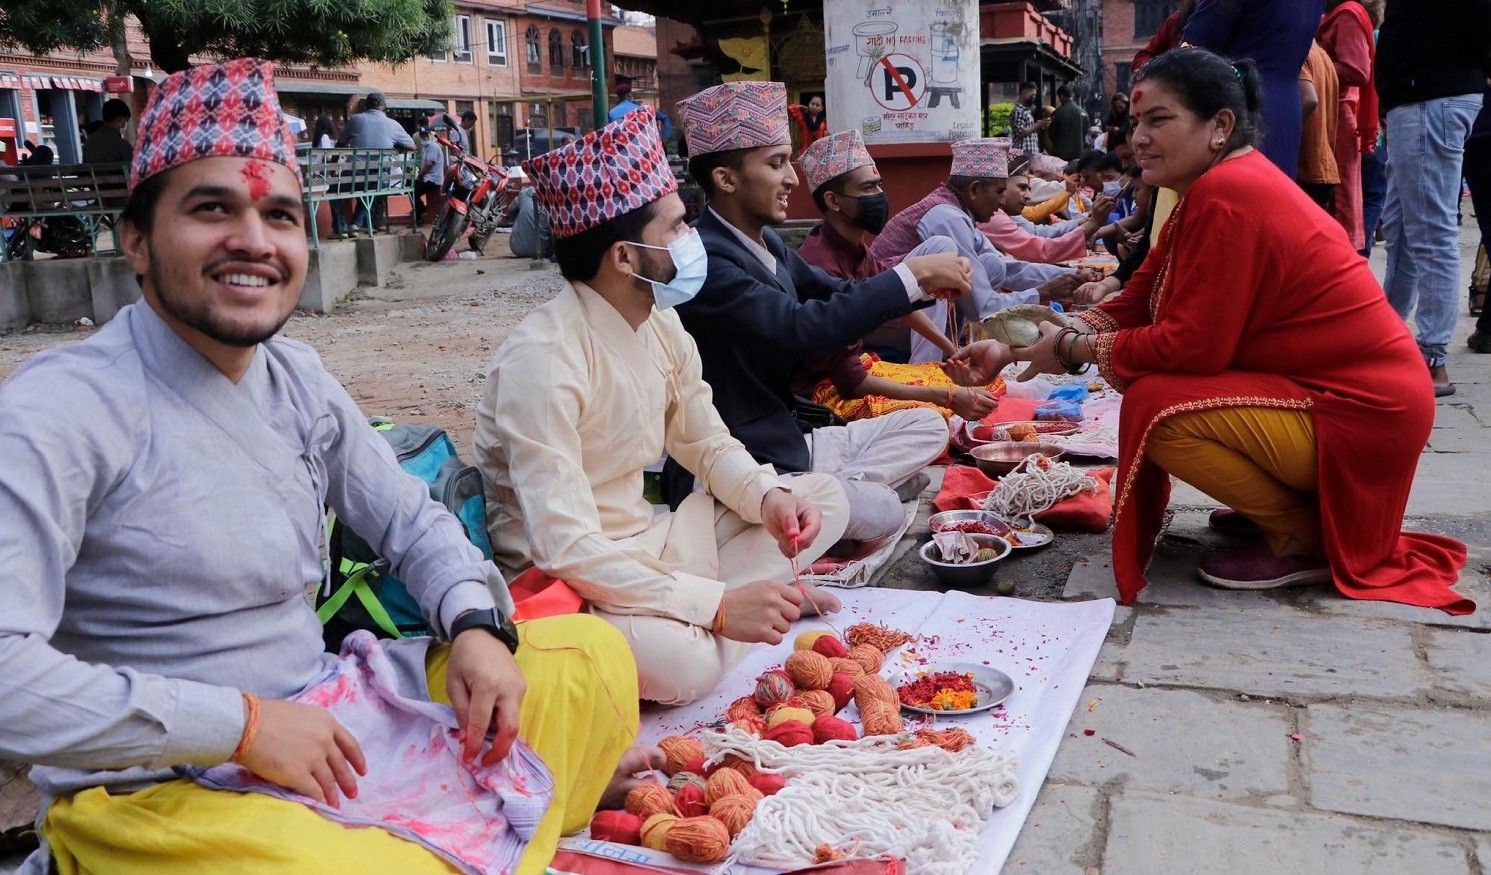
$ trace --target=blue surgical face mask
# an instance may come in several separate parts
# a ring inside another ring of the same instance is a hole
[[[1103,186],[1103,194],[1107,195],[1117,199],[1123,188],[1123,184],[1121,180],[1107,180]]]
[[[640,243],[632,244],[643,248],[668,251],[675,268],[675,276],[670,282],[663,283],[638,274],[633,274],[652,285],[656,308],[663,310],[688,302],[696,296],[702,287],[707,273],[707,253],[698,232],[692,230],[663,247]]]

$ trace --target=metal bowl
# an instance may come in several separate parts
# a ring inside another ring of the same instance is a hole
[[[1056,445],[1036,442],[1011,441],[992,443],[973,448],[970,452],[976,463],[979,470],[992,478],[997,478],[1007,474],[1031,454],[1040,453],[1052,461],[1058,461],[1064,454],[1064,449]]]
[[[933,514],[929,519],[930,530],[934,533],[942,531],[944,527],[959,523],[976,521],[984,523],[1001,535],[1008,534],[1012,529],[999,515],[990,511],[980,510],[952,510]]]
[[[929,567],[940,584],[949,588],[968,589],[985,586],[993,580],[997,564],[1012,553],[1012,547],[1004,538],[992,535],[976,535],[969,535],[983,548],[992,548],[998,551],[998,557],[986,561],[961,564],[944,563],[938,557],[936,542],[930,541],[920,549],[920,555],[924,563]]]

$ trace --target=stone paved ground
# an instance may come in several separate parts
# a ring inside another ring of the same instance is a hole
[[[1204,527],[1211,500],[1182,485],[1174,491],[1173,516],[1150,572],[1151,585],[1132,608],[1121,608],[1035,808],[1005,869],[1006,873],[1180,875],[1184,873],[1406,873],[1491,873],[1491,540],[1491,380],[1491,359],[1460,352],[1471,322],[1461,319],[1450,366],[1460,393],[1444,400],[1410,500],[1411,527],[1458,536],[1470,544],[1471,560],[1459,589],[1483,606],[1468,618],[1392,605],[1345,601],[1326,588],[1275,595],[1223,593],[1196,584],[1193,569],[1199,556],[1224,544]],[[331,368],[361,401],[448,425],[469,448],[460,420],[480,391],[480,381],[429,373],[415,355],[394,364],[360,355],[351,339],[416,319],[422,333],[440,332],[447,304],[411,287],[416,300],[401,302],[395,289],[327,319],[292,322],[288,331],[317,345]],[[1057,544],[1002,569],[1021,597],[1072,600],[1114,595],[1105,535],[1062,535]],[[539,284],[512,265],[493,270],[512,292],[456,296],[450,310],[488,319],[528,306]],[[935,585],[909,549],[927,537],[924,511],[879,585],[930,590]],[[476,372],[500,336],[464,337],[458,332],[422,356]],[[35,809],[23,780],[0,786],[0,827]],[[1462,233],[1466,271],[1472,255],[1469,227]],[[18,861],[0,859],[0,875],[11,872]]]

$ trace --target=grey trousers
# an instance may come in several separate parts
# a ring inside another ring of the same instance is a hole
[[[898,531],[904,520],[904,509],[894,489],[921,472],[943,453],[948,441],[948,424],[938,412],[925,408],[917,408],[851,422],[845,426],[820,428],[811,433],[812,471],[837,477],[848,499],[849,517],[843,537],[850,540],[869,541],[885,538]]]

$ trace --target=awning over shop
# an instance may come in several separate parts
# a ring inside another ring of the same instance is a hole
[[[982,72],[984,81],[1003,82],[1018,82],[1035,78],[1029,74],[1029,66],[1060,79],[1070,80],[1078,78],[1082,73],[1082,67],[1071,59],[1060,54],[1048,44],[1037,39],[1021,38],[981,39]]]
[[[102,92],[104,88],[103,80],[85,77],[35,74],[27,74],[20,76],[9,73],[0,73],[0,88],[28,88],[34,90],[48,90],[52,89]]]
[[[313,94],[347,96],[365,96],[372,89],[368,86],[339,82],[299,81],[276,78],[275,87],[278,92],[290,94]]]
[[[430,99],[414,98],[387,98],[387,110],[424,110],[434,112],[440,112],[447,111],[447,106],[442,102]]]

